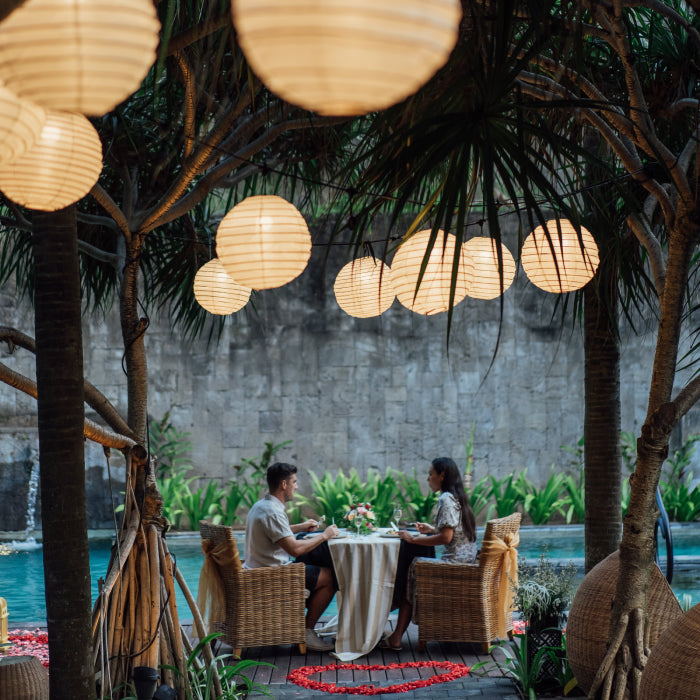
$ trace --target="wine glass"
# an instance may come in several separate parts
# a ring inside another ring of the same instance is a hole
[[[396,524],[397,528],[400,524],[400,522],[402,514],[402,509],[398,507],[393,509],[393,522]]]

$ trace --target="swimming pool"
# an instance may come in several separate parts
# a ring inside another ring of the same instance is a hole
[[[7,543],[0,545],[0,596],[7,600],[10,628],[45,625],[44,585],[42,552],[40,548],[27,551],[16,551]],[[538,527],[521,527],[519,553],[520,557],[530,560],[538,558],[545,547],[552,560],[574,561],[583,576],[583,526]],[[672,588],[679,599],[685,593],[691,595],[693,603],[700,602],[700,523],[672,525],[675,560]],[[179,534],[168,534],[168,544],[192,592],[196,596],[200,571],[203,558],[201,551],[199,536],[191,533]],[[111,542],[108,535],[91,539],[90,550],[93,600],[97,594],[97,580],[106,575]],[[190,611],[178,586],[177,591],[178,609],[183,620],[191,620]],[[241,550],[243,540],[241,532],[237,539]],[[663,571],[665,550],[661,549]],[[478,539],[483,535],[483,529],[478,530]],[[17,584],[18,580],[23,582],[21,588]]]

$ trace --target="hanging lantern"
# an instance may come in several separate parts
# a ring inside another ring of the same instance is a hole
[[[431,315],[447,311],[450,305],[450,291],[454,261],[456,237],[439,229],[417,293],[416,286],[431,234],[431,230],[423,230],[410,237],[399,247],[392,261],[392,281],[398,301],[407,308],[419,314]],[[459,269],[453,301],[453,306],[465,299],[467,287],[464,257],[460,254]]]
[[[354,317],[363,318],[378,316],[385,312],[392,304],[395,297],[391,279],[391,269],[387,265],[371,256],[367,256],[351,261],[342,268],[336,278],[334,285],[334,291],[338,305],[349,315]]]
[[[0,169],[0,190],[13,201],[28,208],[46,211],[54,211],[75,203],[88,193],[98,180],[102,167],[102,151],[100,139],[95,129],[85,117],[79,114],[49,111],[39,139],[22,157]]]
[[[194,295],[200,305],[206,310],[213,314],[222,315],[229,315],[243,308],[247,303],[250,297],[251,289],[238,284],[226,272],[218,259],[214,258],[202,266],[196,273],[193,286]]]
[[[557,220],[549,220],[545,225],[549,235],[548,239],[543,226],[538,226],[526,239],[523,245],[521,257],[523,268],[531,282],[545,291],[556,293],[565,293],[579,289],[592,279],[599,265],[598,249],[593,237],[587,229],[581,227],[581,239],[570,220],[559,220],[561,235],[557,226]]]
[[[464,243],[462,248],[464,257],[467,280],[467,295],[473,298],[487,300],[495,298],[510,287],[514,278],[516,267],[513,257],[507,248],[501,243],[503,287],[501,289],[501,274],[499,270],[499,265],[496,241],[489,237],[475,237]]]
[[[160,27],[152,0],[89,0],[28,0],[0,24],[0,79],[16,94],[49,109],[74,111],[97,116],[109,111],[138,88],[155,59]]]
[[[15,94],[0,85],[0,167],[16,160],[38,141],[46,118],[46,112],[36,105],[24,100],[19,99]]]
[[[326,0],[322,2],[305,0],[232,0],[232,16],[240,45],[253,70],[269,89],[289,102],[324,115],[351,116],[383,109],[404,99],[418,90],[447,60],[456,43],[461,15],[460,0]]]
[[[217,255],[228,274],[239,283],[254,289],[268,289],[282,286],[294,279],[305,270],[311,251],[311,238],[306,222],[295,206],[276,195],[250,196],[232,208],[221,221],[217,230],[216,243]]]

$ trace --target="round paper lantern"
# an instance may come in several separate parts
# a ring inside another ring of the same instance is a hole
[[[560,220],[561,236],[557,227],[557,220],[551,220],[545,223],[550,239],[548,240],[544,226],[538,226],[525,240],[522,250],[522,266],[531,282],[545,291],[556,293],[564,293],[579,289],[592,279],[599,265],[598,249],[593,237],[587,229],[581,227],[581,241],[574,226],[567,220]]]
[[[110,110],[137,89],[154,61],[160,27],[152,0],[121,0],[114,2],[107,0],[28,0],[0,24],[0,77],[8,87],[18,95],[50,109],[74,111],[89,115],[101,115]]]
[[[27,101],[19,99],[14,93],[0,85],[0,167],[16,160],[38,141],[47,115],[43,109]]]
[[[193,286],[194,295],[200,305],[212,314],[223,315],[228,315],[242,309],[247,303],[251,293],[251,289],[238,284],[226,272],[218,259],[214,258],[202,266],[196,274]]]
[[[336,278],[334,285],[334,291],[338,305],[349,315],[354,317],[363,318],[378,316],[385,312],[392,304],[395,296],[391,279],[391,269],[387,265],[371,256],[367,256],[351,261],[342,268]]]
[[[460,0],[289,0],[232,0],[232,16],[240,45],[253,70],[270,90],[289,102],[325,115],[357,115],[385,108],[406,98],[428,81],[437,70],[445,64],[456,43],[461,15]]]
[[[503,287],[501,289],[501,273],[499,269],[499,265],[496,240],[487,237],[476,237],[464,243],[462,248],[465,260],[465,266],[467,278],[467,295],[473,298],[486,300],[495,298],[510,287],[514,278],[516,267],[513,257],[507,248],[501,243]]]
[[[88,120],[80,114],[49,111],[39,139],[21,158],[0,169],[0,190],[14,202],[32,209],[47,211],[57,210],[76,202],[86,195],[98,180],[102,167],[102,151],[99,136]]]
[[[225,270],[239,283],[254,289],[268,289],[282,286],[294,279],[305,270],[311,251],[311,238],[306,222],[295,206],[276,195],[259,195],[246,198],[230,210],[219,224],[216,239],[216,253]]]
[[[416,286],[431,234],[431,230],[423,230],[408,238],[397,250],[392,262],[392,281],[396,295],[400,303],[414,312],[425,315],[431,315],[443,312],[449,309],[450,299],[450,290],[454,260],[456,240],[454,235],[439,230],[417,293]],[[467,289],[466,271],[462,254],[459,261],[459,269],[453,301],[454,306],[465,298]]]

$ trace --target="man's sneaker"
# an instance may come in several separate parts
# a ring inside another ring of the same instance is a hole
[[[305,640],[307,648],[308,648],[314,651],[330,651],[334,649],[334,643],[329,640],[325,640],[318,635],[313,629],[306,628],[305,633]]]

